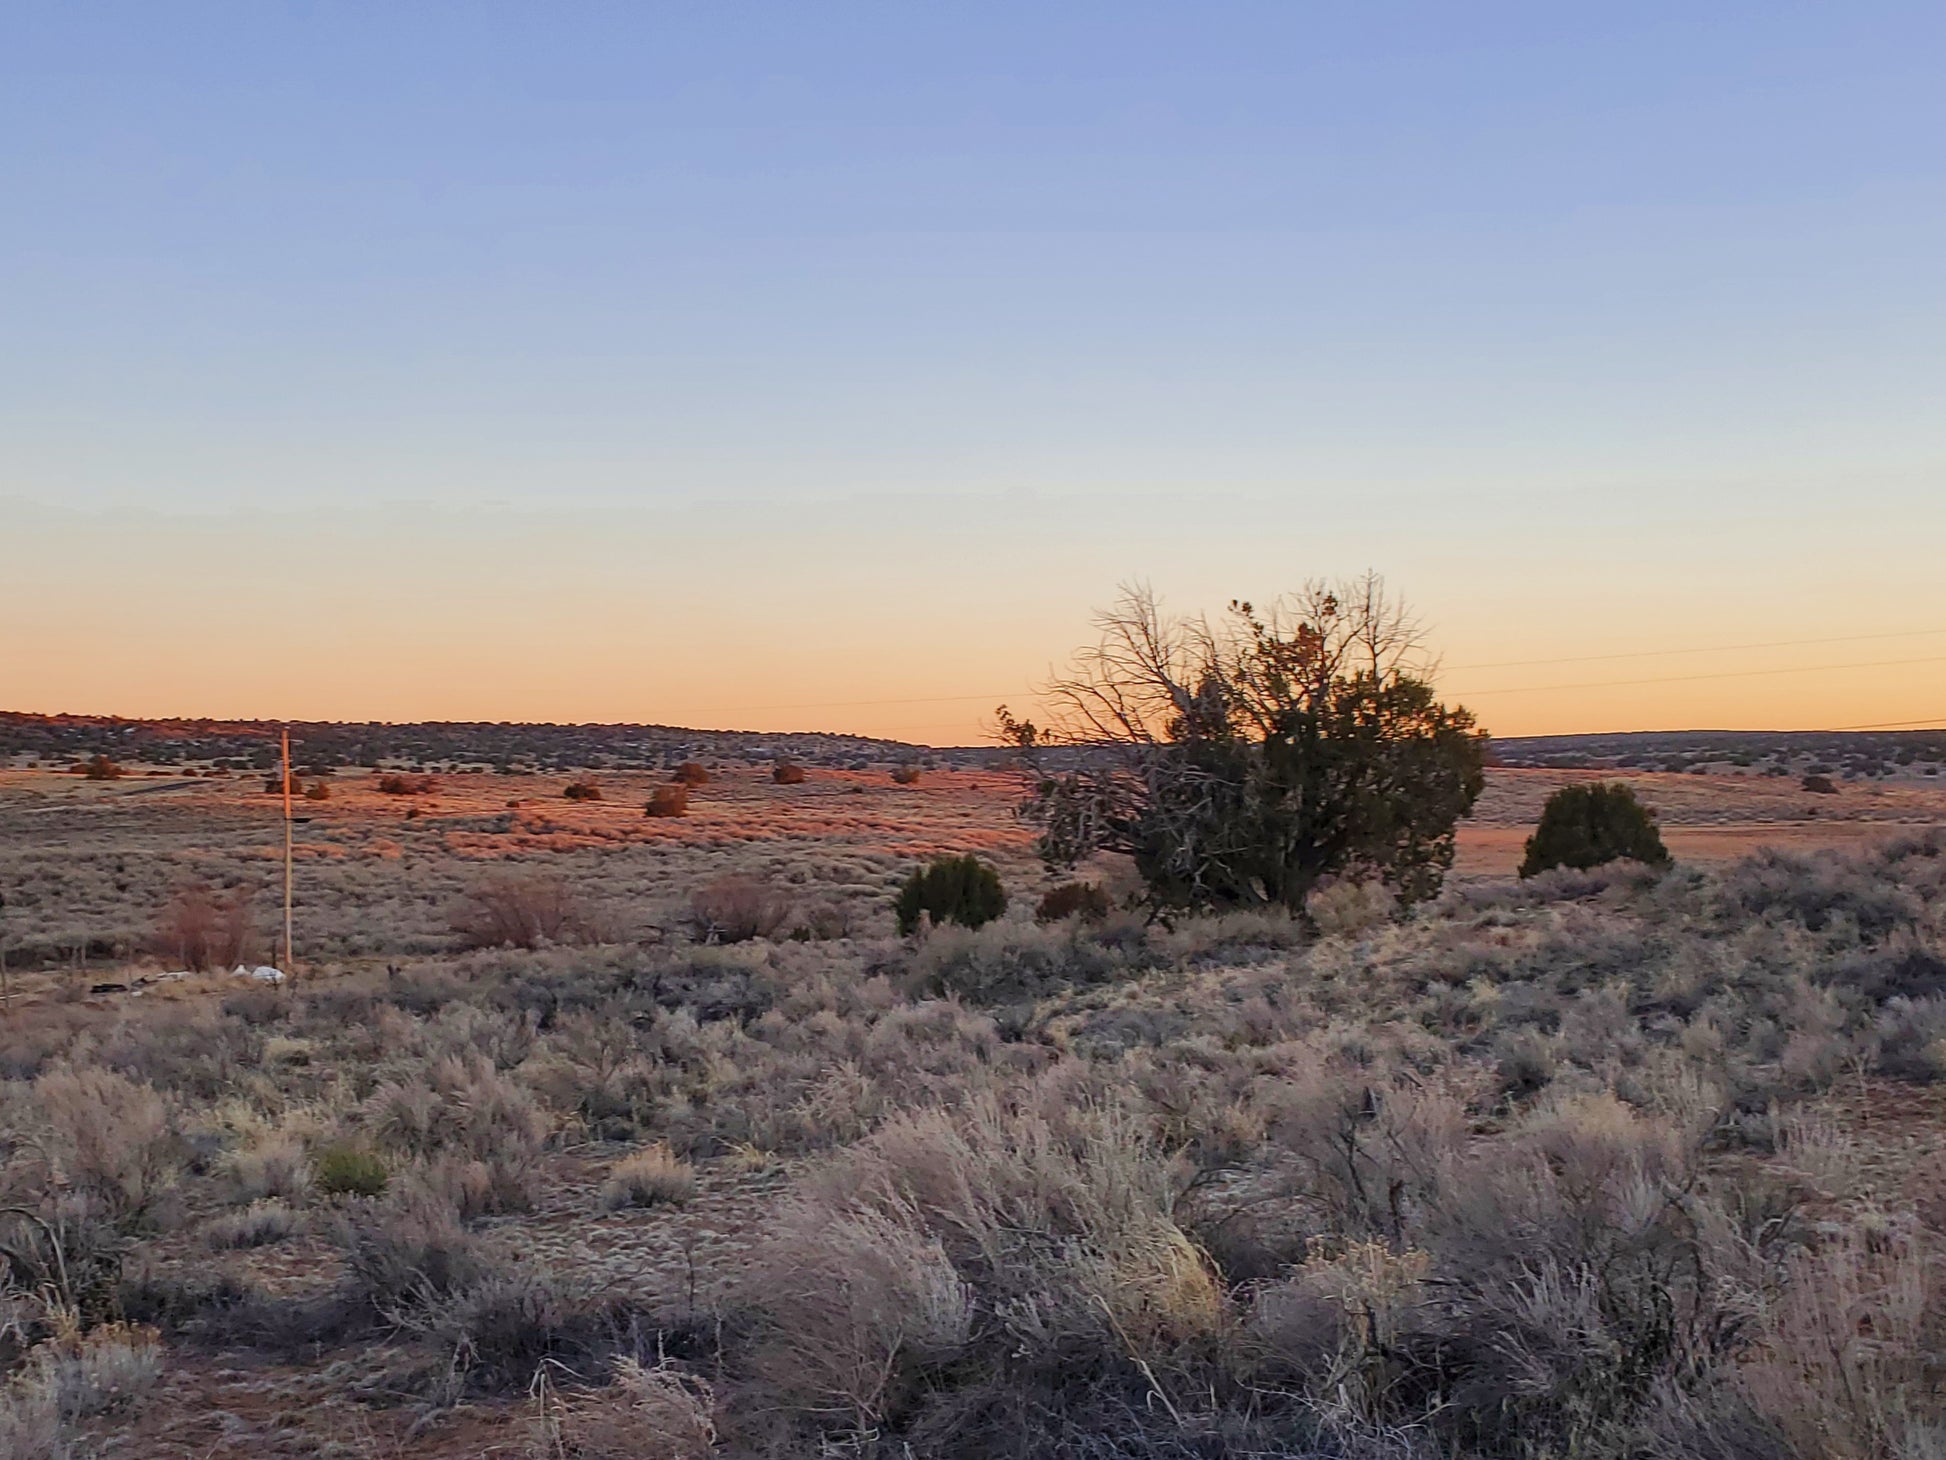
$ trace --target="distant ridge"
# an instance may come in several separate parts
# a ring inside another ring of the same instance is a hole
[[[979,764],[999,756],[997,749],[943,749],[871,737],[819,732],[724,731],[646,724],[561,724],[470,721],[397,723],[288,721],[297,760],[321,768],[387,765],[493,770],[662,769],[691,758],[760,763],[787,758],[814,765],[863,767],[921,757],[948,764]],[[132,717],[0,711],[0,763],[18,763],[23,759],[66,764],[101,752],[116,760],[156,765],[195,764],[233,770],[266,769],[275,762],[277,741],[286,721]]]
[[[1777,775],[1815,773],[1867,777],[1939,775],[1946,766],[1946,728],[1858,731],[1695,730],[1626,732],[1499,738],[1492,742],[1497,763],[1507,766],[1709,773],[1742,771]]]
[[[289,722],[298,759],[319,769],[375,765],[498,770],[663,769],[690,758],[757,764],[788,758],[812,765],[866,767],[915,759],[962,766],[992,765],[1007,755],[1000,747],[938,747],[841,733],[714,730],[651,724],[574,724],[470,721],[386,722],[305,722]],[[1859,777],[1935,776],[1946,772],[1946,728],[1860,731],[1690,730],[1513,737],[1493,741],[1496,763],[1507,767],[1708,773],[1825,774]],[[235,770],[269,768],[284,721],[133,717],[0,711],[0,764],[36,761],[66,765],[101,752],[119,760],[157,765],[192,764]]]

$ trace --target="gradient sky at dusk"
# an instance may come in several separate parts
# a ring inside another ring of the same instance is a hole
[[[939,743],[970,741],[998,697],[1020,703],[1123,580],[1142,576],[1185,609],[1376,566],[1423,608],[1445,659],[1444,683],[1499,733],[1700,726],[1834,726],[1946,717],[1946,7],[1874,5],[124,4],[17,3],[0,32],[0,709],[311,717],[605,719],[862,730]]]

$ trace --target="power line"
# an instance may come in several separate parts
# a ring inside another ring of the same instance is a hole
[[[1732,645],[1619,652],[1615,653],[1508,661],[1451,666],[1456,671],[1504,667],[1519,667],[1720,652],[1735,652],[1786,647],[1799,647],[1903,638],[1934,636],[1946,633],[1946,628],[1879,633],[1861,635],[1760,642]]]
[[[984,701],[995,702],[1007,699],[1007,693],[995,694],[956,695],[902,698],[725,707],[707,713],[728,714],[810,709],[867,707]],[[1038,698],[1032,691],[1021,691],[1027,697]]]
[[[1830,728],[1826,731],[1809,733],[1835,733],[1855,731],[1901,729],[1907,728],[1946,727],[1946,714],[1923,719],[1898,722],[1883,722]]]
[[[1585,663],[1708,653],[1722,653],[1946,635],[1946,627],[1859,635],[1756,642],[1739,644],[1488,662],[1442,667],[1446,672],[1464,672],[1479,669]],[[1009,699],[1009,691],[991,693],[734,706],[694,712],[709,715],[719,715],[844,708],[878,708],[891,706],[963,703],[997,703]],[[1455,693],[1490,694],[1539,692],[1552,689],[1577,689],[1698,680],[1941,662],[1933,658],[1833,665],[1799,666],[1768,670],[1730,671],[1684,676],[1661,676],[1646,679],[1465,691]],[[1014,692],[1027,699],[1039,699],[1037,692],[1029,689]]]
[[[1454,689],[1447,692],[1457,695],[1484,695],[1530,693],[1661,684],[1789,674],[1847,671],[1870,668],[1946,663],[1946,655],[1920,658],[1803,666],[1756,670],[1730,671],[1674,676],[1658,676],[1640,679],[1465,690]]]

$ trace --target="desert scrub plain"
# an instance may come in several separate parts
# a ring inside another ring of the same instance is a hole
[[[795,787],[752,773],[715,776],[682,819],[641,816],[651,778],[599,777],[601,802],[567,801],[561,778],[454,777],[412,798],[340,774],[302,832],[297,977],[280,989],[216,974],[163,982],[188,885],[242,910],[235,932],[265,954],[279,833],[260,779],[161,789],[17,772],[0,779],[0,892],[15,971],[0,1034],[0,1257],[6,1264],[0,1454],[20,1456],[343,1456],[1924,1457],[1946,1454],[1938,1248],[1946,1222],[1946,838],[1919,790],[1809,798],[1769,782],[1641,776],[1679,865],[1512,878],[1478,867],[1406,917],[1342,888],[1318,896],[1311,925],[1260,916],[1035,924],[1040,874],[997,775],[817,772]],[[923,855],[969,849],[1000,866],[1014,901],[996,924],[894,937],[895,886]],[[1475,823],[1504,832],[1574,772],[1497,772]],[[502,897],[558,920],[528,948],[462,948]],[[1763,827],[1782,849],[1722,861],[1724,828]]]

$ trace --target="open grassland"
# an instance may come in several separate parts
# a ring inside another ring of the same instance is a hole
[[[686,816],[646,818],[642,807],[667,774],[440,775],[426,794],[384,794],[379,773],[345,771],[323,781],[328,800],[298,800],[295,930],[301,957],[338,963],[435,953],[453,946],[452,918],[469,891],[499,876],[557,877],[571,886],[579,913],[610,942],[654,941],[683,918],[695,891],[728,874],[757,877],[785,892],[799,922],[834,919],[859,931],[890,932],[889,893],[918,857],[971,850],[997,864],[1011,888],[1035,892],[1049,880],[1032,857],[1030,834],[1013,819],[1020,782],[998,771],[934,770],[903,786],[883,771],[813,770],[801,784],[775,784],[768,769],[730,766],[691,792]],[[177,889],[195,883],[249,897],[258,956],[268,956],[281,913],[282,803],[256,774],[218,780],[163,777],[94,782],[56,771],[0,770],[0,938],[16,967],[76,964],[119,969],[150,943],[155,919]],[[1791,782],[1757,776],[1648,774],[1627,777],[1659,812],[1668,844],[1679,860],[1716,863],[1767,847],[1852,847],[1901,828],[1946,822],[1946,788],[1931,782],[1845,783],[1835,795],[1810,795]],[[1473,816],[1461,826],[1458,877],[1508,875],[1551,790],[1602,774],[1571,770],[1494,770]],[[576,802],[561,793],[579,780],[594,783],[602,799]]]
[[[15,973],[0,1035],[1,1455],[41,1457],[1159,1457],[1934,1457],[1946,1452],[1946,1271],[1946,837],[1936,792],[1887,784],[1816,796],[1758,777],[1632,776],[1661,816],[1677,868],[1507,877],[1546,791],[1580,772],[1494,772],[1444,897],[1397,920],[1376,905],[1320,906],[1321,931],[1269,916],[1035,925],[1042,874],[1008,812],[1012,783],[992,773],[815,771],[800,785],[734,769],[695,789],[685,818],[643,816],[654,777],[597,775],[601,801],[564,798],[568,777],[453,776],[410,796],[342,772],[299,830],[298,978],[278,989],[215,973],[166,982],[168,911],[188,884],[249,895],[238,931],[267,955],[281,868],[278,804],[257,779],[99,782],[24,770],[0,774],[0,890]],[[974,849],[1001,868],[1015,902],[988,928],[894,937],[890,893],[918,857]],[[462,948],[493,890],[514,887],[518,912],[551,924],[533,948]],[[722,941],[742,917],[764,934]]]

